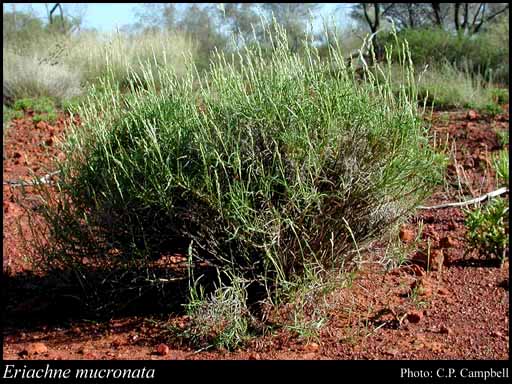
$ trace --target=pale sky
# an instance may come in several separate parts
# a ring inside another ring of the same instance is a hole
[[[65,13],[67,8],[74,14],[77,12],[83,12],[85,16],[83,26],[86,28],[94,28],[104,32],[109,32],[125,25],[135,22],[135,9],[142,3],[62,3],[64,8]],[[336,3],[321,3],[322,5],[320,13],[321,17],[325,17],[330,18],[334,16],[342,21],[347,21],[346,13],[351,5],[351,3],[338,4]],[[46,14],[45,3],[15,3],[16,10],[23,10],[31,7],[39,17],[45,17]],[[7,11],[12,9],[12,3],[4,3],[4,7]],[[339,4],[343,9],[339,12],[334,12]],[[55,3],[46,3],[51,10]],[[185,3],[177,3],[179,7]],[[319,20],[318,26],[322,25]]]

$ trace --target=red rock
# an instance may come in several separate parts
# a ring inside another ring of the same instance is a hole
[[[18,159],[22,157],[23,156],[22,153],[18,152],[14,152],[13,157],[13,158]]]
[[[167,355],[169,352],[169,348],[166,344],[162,343],[159,345],[158,346],[156,350],[156,353],[162,356]]]
[[[410,268],[414,274],[416,276],[420,276],[420,277],[425,275],[425,270],[421,268],[418,264],[412,264]]]
[[[440,246],[443,248],[449,248],[458,246],[458,242],[456,240],[449,236],[446,236],[442,238],[440,242]]]
[[[467,118],[470,120],[475,120],[479,118],[477,117],[479,117],[477,112],[473,110],[470,110],[467,115]]]
[[[81,347],[77,352],[79,354],[85,355],[89,353],[89,352],[85,347]]]
[[[412,311],[407,314],[407,320],[411,323],[418,323],[423,317],[423,313],[420,311]]]
[[[498,337],[500,338],[504,335],[501,332],[497,331],[493,331],[492,333],[491,331],[491,336],[494,337]]]
[[[318,344],[314,342],[307,344],[304,349],[307,351],[312,352],[317,352],[319,349],[319,344]]]
[[[315,359],[317,355],[316,354],[316,353],[311,352],[306,354],[305,354],[301,357],[306,360],[311,360]]]
[[[434,271],[439,271],[442,269],[444,262],[444,254],[442,249],[433,249],[431,252],[429,266],[430,264],[430,269]]]
[[[35,342],[28,345],[22,353],[25,352],[29,355],[42,354],[43,354],[49,351],[48,350],[47,346],[43,343],[39,342]]]
[[[452,223],[451,221],[448,225],[448,229],[451,230],[456,230],[457,228],[457,227],[456,223],[452,221]]]
[[[47,125],[45,122],[41,121],[36,124],[36,128],[41,129],[45,129]]]
[[[401,241],[405,243],[407,243],[413,240],[414,238],[414,232],[411,230],[404,227],[403,226],[400,230],[399,235]]]
[[[449,335],[453,334],[453,333],[452,329],[444,325],[441,325],[440,329],[440,333],[444,334],[448,334]]]
[[[10,203],[6,201],[3,201],[3,210],[6,214],[9,210]]]
[[[450,293],[449,292],[446,288],[442,287],[441,286],[438,290],[438,294],[445,296],[446,296]]]
[[[250,353],[250,355],[248,357],[249,360],[260,360],[261,358],[260,354],[258,353]]]

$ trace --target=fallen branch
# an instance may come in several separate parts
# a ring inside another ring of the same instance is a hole
[[[437,209],[451,207],[456,207],[465,206],[478,203],[492,197],[495,197],[509,192],[509,190],[506,186],[499,189],[488,193],[479,197],[465,201],[461,202],[453,203],[449,203],[433,206],[418,206],[417,209],[423,209],[427,210],[432,209]]]
[[[29,182],[28,182],[21,180],[8,180],[3,182],[4,185],[9,185],[13,187],[24,186],[32,186],[40,184],[46,184],[51,182],[51,177],[61,172],[59,171],[55,171],[46,175],[35,181]]]

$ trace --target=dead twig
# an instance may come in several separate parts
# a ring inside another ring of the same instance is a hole
[[[46,184],[51,183],[51,177],[61,172],[59,171],[54,171],[42,177],[35,181],[29,182],[28,182],[21,180],[8,180],[3,182],[4,185],[9,185],[13,187],[26,186],[32,186],[40,184]]]
[[[417,209],[423,209],[427,210],[432,209],[437,209],[451,207],[456,207],[465,206],[478,203],[492,197],[495,197],[509,192],[509,189],[507,187],[503,187],[496,190],[483,195],[476,198],[461,202],[448,203],[432,206],[418,206]]]

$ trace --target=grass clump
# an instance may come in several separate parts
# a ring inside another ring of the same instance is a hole
[[[361,83],[350,68],[345,67],[340,50],[332,49],[328,60],[321,60],[314,49],[308,47],[303,58],[288,52],[285,34],[281,32],[274,40],[270,56],[263,58],[257,46],[248,50],[236,61],[242,64],[236,70],[231,59],[220,53],[211,64],[211,71],[200,77],[192,65],[182,81],[168,66],[155,72],[148,69],[140,79],[145,86],[137,89],[133,83],[131,94],[122,94],[118,86],[105,81],[102,92],[92,92],[80,110],[83,125],[73,130],[65,149],[67,154],[58,185],[60,200],[46,210],[53,247],[46,247],[45,260],[48,267],[79,268],[85,254],[90,263],[106,266],[145,266],[145,273],[135,281],[147,281],[153,261],[170,251],[189,252],[191,269],[195,277],[202,275],[205,288],[219,276],[226,287],[233,288],[234,276],[249,282],[243,298],[231,290],[216,291],[209,301],[234,303],[255,302],[304,274],[306,265],[317,265],[322,268],[347,268],[359,252],[350,252],[388,230],[390,225],[406,218],[442,178],[442,159],[429,147],[427,132],[416,106],[412,75],[408,77],[410,84],[395,96],[388,84],[384,86],[368,77]],[[220,332],[230,340],[237,340],[244,326],[241,321],[233,330]],[[77,274],[84,285],[96,291],[107,288],[88,283],[84,274]],[[335,77],[323,75],[334,65],[339,68]],[[201,305],[190,310],[208,313]],[[117,250],[115,258],[110,256],[112,246]],[[170,269],[166,273],[175,277],[177,272]]]
[[[426,70],[418,81],[418,91],[420,99],[424,99],[438,107],[451,108],[473,108],[484,113],[496,114],[501,112],[500,106],[494,101],[496,89],[489,87],[489,84],[479,75],[472,75],[468,69],[461,70],[446,62],[444,64],[432,67]]]
[[[213,347],[231,349],[242,345],[249,339],[252,327],[255,322],[247,306],[247,283],[238,277],[234,276],[229,278],[230,286],[224,285],[221,281],[213,292],[207,295],[201,286],[191,286],[189,303],[185,305],[187,314],[191,320],[189,327],[180,336],[188,340],[197,347],[205,349]]]
[[[79,95],[82,91],[80,85],[80,74],[78,74],[67,65],[59,63],[51,64],[41,61],[41,57],[36,55],[30,56],[23,56],[14,52],[8,48],[4,47],[3,54],[4,58],[3,63],[3,76],[4,90],[7,90],[9,99],[14,100],[18,100],[24,98],[32,98],[47,97],[59,100],[65,100],[74,96]]]
[[[509,155],[508,150],[502,150],[494,157],[493,162],[493,168],[495,169],[497,180],[499,184],[504,186],[508,186],[509,182]]]
[[[509,103],[509,93],[507,89],[500,88],[496,88],[491,90],[491,96],[495,104],[502,105]]]

